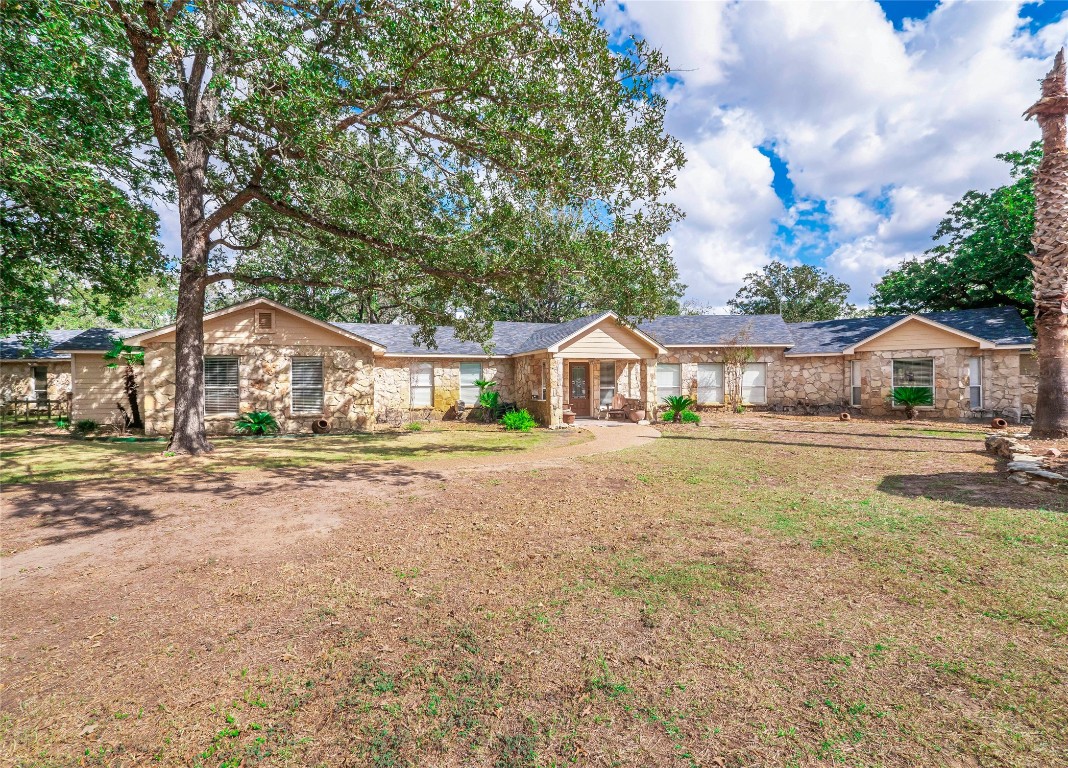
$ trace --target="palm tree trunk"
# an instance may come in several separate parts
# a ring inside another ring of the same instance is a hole
[[[1056,56],[1053,68],[1042,82],[1042,98],[1025,113],[1025,118],[1036,117],[1042,131],[1044,157],[1035,176],[1035,228],[1032,240],[1034,251],[1032,255],[1036,317],[1037,352],[1039,364],[1037,403],[1031,434],[1037,438],[1068,438],[1068,140],[1068,92],[1063,48]]]

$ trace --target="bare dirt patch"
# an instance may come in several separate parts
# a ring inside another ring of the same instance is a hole
[[[42,512],[15,518],[15,554],[2,560],[3,681],[0,760],[14,764],[192,765],[725,765],[1055,765],[1068,763],[1067,526],[1062,499],[1030,489],[1005,489],[981,443],[968,435],[930,435],[889,425],[723,417],[699,428],[666,427],[661,438],[621,452],[523,464],[518,454],[464,469],[457,461],[361,462],[126,480],[119,484],[30,485],[5,494],[5,552],[12,507],[37,493]]]

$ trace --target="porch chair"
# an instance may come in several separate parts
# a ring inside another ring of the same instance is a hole
[[[611,403],[607,405],[601,405],[599,409],[605,419],[610,420],[614,417],[618,417],[625,420],[627,416],[625,407],[626,403],[626,399],[621,393],[616,393],[613,397]]]

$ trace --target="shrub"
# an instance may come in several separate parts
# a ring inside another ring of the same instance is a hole
[[[92,419],[82,419],[75,422],[73,426],[73,432],[78,435],[83,436],[91,433],[99,429],[99,423]]]
[[[925,387],[905,387],[895,387],[887,398],[891,404],[897,406],[904,406],[906,418],[910,420],[915,418],[917,406],[928,406],[933,404],[932,389]]]
[[[421,431],[423,427],[422,423],[418,422],[409,422],[406,427],[410,431],[416,432]]]
[[[701,419],[700,415],[691,410],[685,410],[680,415],[680,419],[682,423],[700,424]]]
[[[682,413],[696,404],[696,401],[687,396],[682,395],[667,396],[663,400],[670,412],[670,419],[665,417],[663,420],[668,421],[668,420],[678,422]]]
[[[505,413],[500,421],[506,430],[529,431],[537,425],[536,421],[526,409],[525,409]]]
[[[260,436],[279,432],[279,426],[274,416],[267,411],[257,411],[243,414],[234,424],[234,430],[241,434]]]
[[[66,417],[61,417],[55,420],[55,427],[62,429],[69,428],[69,421]]]

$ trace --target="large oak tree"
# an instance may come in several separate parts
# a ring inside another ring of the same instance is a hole
[[[734,298],[727,302],[732,314],[780,314],[786,322],[821,321],[851,316],[857,309],[847,301],[851,287],[820,268],[804,264],[791,266],[776,260],[763,267],[759,272],[748,273]]]
[[[622,315],[641,317],[657,313],[677,273],[661,238],[680,213],[662,200],[683,160],[680,145],[663,130],[664,101],[652,86],[668,70],[664,57],[638,39],[613,50],[590,4],[557,0],[521,7],[503,0],[321,2],[106,0],[108,33],[96,41],[105,53],[126,58],[142,91],[156,150],[166,163],[165,185],[178,202],[181,233],[173,451],[196,453],[212,450],[203,430],[203,321],[205,292],[212,283],[241,281],[259,285],[293,284],[342,290],[359,287],[369,274],[404,286],[405,309],[431,338],[433,324],[454,319],[461,336],[485,337],[492,295],[520,296],[550,276],[578,272],[604,282]],[[567,238],[549,252],[538,250],[538,226],[560,211],[573,222]],[[264,242],[280,239],[292,245],[291,257],[262,262],[253,257]],[[74,14],[98,15],[103,8],[90,0],[70,0],[64,5]]]

